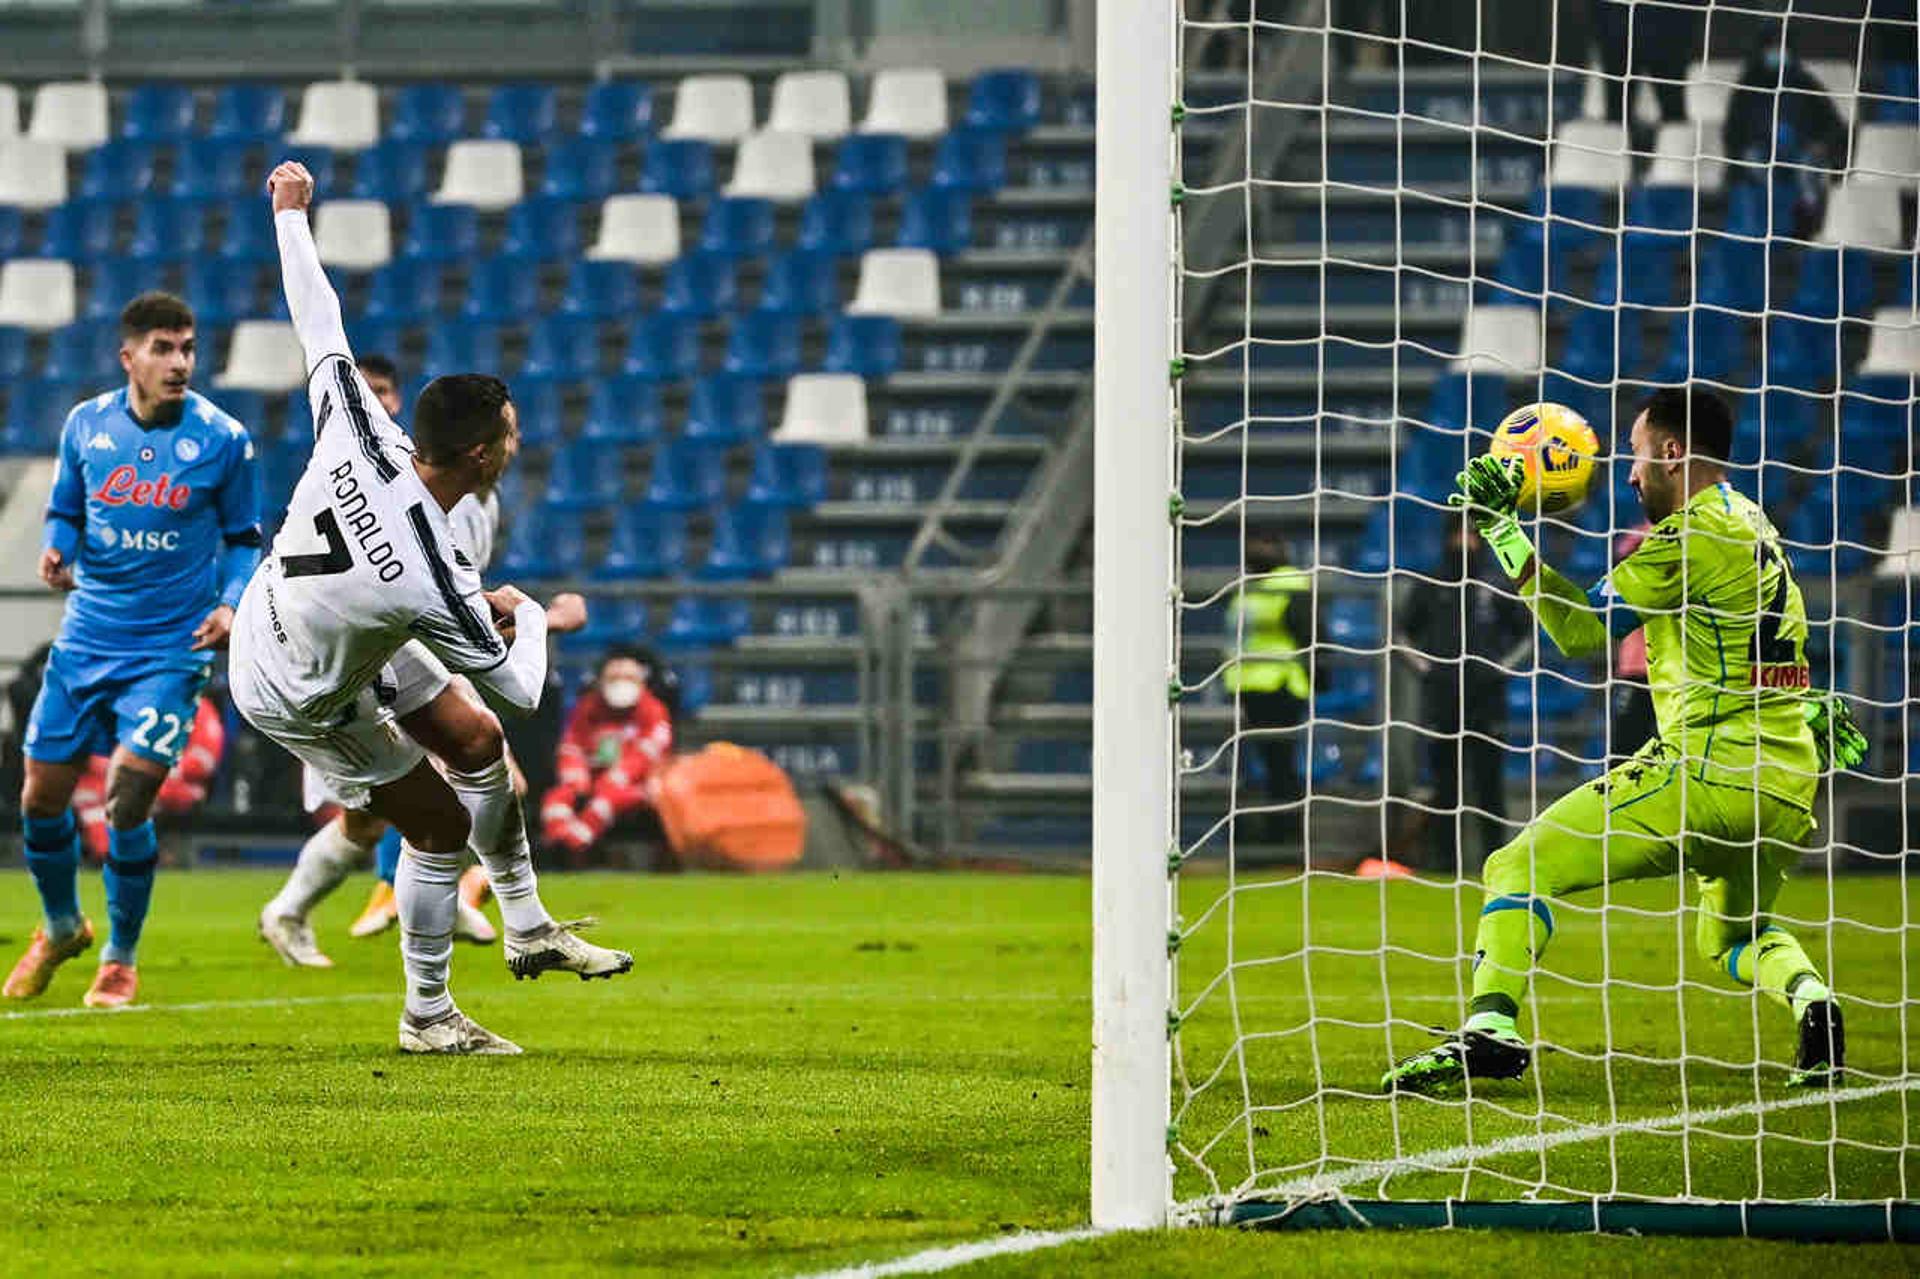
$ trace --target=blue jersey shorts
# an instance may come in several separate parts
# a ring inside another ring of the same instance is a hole
[[[101,655],[74,651],[56,642],[50,652],[41,688],[34,704],[24,744],[25,756],[43,763],[66,763],[110,753],[116,744],[170,769],[178,760],[190,736],[200,694],[209,677],[211,663],[196,661],[182,653]]]

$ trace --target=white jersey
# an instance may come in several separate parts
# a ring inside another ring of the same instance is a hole
[[[491,561],[500,523],[500,506],[497,492],[490,490],[484,494],[469,494],[461,498],[448,513],[457,547],[465,552],[477,572],[484,572]]]

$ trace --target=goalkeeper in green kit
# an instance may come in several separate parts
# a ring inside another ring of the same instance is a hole
[[[1453,504],[1465,507],[1550,638],[1569,658],[1596,656],[1615,638],[1644,626],[1659,732],[1644,748],[1602,777],[1561,797],[1485,863],[1469,1019],[1459,1032],[1388,1070],[1382,1088],[1425,1093],[1457,1092],[1469,1078],[1516,1078],[1529,1066],[1532,1051],[1515,1026],[1530,971],[1554,935],[1552,899],[1614,882],[1691,873],[1699,885],[1696,947],[1718,970],[1789,1008],[1799,1027],[1793,1087],[1836,1083],[1845,1061],[1841,1009],[1799,941],[1768,918],[1776,897],[1814,826],[1813,802],[1822,773],[1859,764],[1867,748],[1842,699],[1813,691],[1805,655],[1806,611],[1773,527],[1757,504],[1730,488],[1725,473],[1733,422],[1726,404],[1708,390],[1659,390],[1647,400],[1631,427],[1633,485],[1654,525],[1639,547],[1586,592],[1541,562],[1515,516],[1523,470],[1518,458],[1477,457],[1459,477]]]

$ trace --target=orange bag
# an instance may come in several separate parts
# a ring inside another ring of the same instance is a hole
[[[801,860],[807,823],[801,804],[787,773],[760,751],[720,741],[697,752],[672,758],[659,782],[654,804],[670,849],[684,867],[765,871],[790,868]]]

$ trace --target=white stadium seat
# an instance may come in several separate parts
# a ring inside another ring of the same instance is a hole
[[[1624,189],[1630,183],[1630,159],[1627,153],[1628,139],[1620,124],[1601,120],[1573,120],[1559,126],[1552,149],[1551,182],[1560,186],[1616,191]]]
[[[1528,376],[1538,372],[1542,362],[1540,320],[1533,308],[1505,306],[1473,306],[1468,310],[1462,333],[1461,354],[1450,362],[1451,368],[1468,372],[1491,372],[1514,376]]]
[[[1607,96],[1620,94],[1619,81],[1607,78],[1598,67],[1590,66],[1584,80],[1580,114],[1589,119],[1604,120],[1607,113]],[[1633,85],[1632,118],[1638,123],[1657,124],[1661,118],[1653,86],[1643,79],[1636,79]]]
[[[1863,375],[1887,374],[1901,376],[1920,374],[1920,325],[1908,307],[1889,307],[1876,310],[1871,319],[1867,352],[1858,372]]]
[[[849,313],[890,315],[901,318],[923,318],[937,315],[940,310],[939,262],[937,255],[926,249],[893,248],[871,250],[862,256],[855,294],[847,309]]]
[[[628,194],[610,197],[603,203],[597,237],[587,252],[588,259],[625,261],[643,265],[663,264],[677,258],[681,251],[679,210],[673,197],[656,194]]]
[[[74,269],[68,262],[50,259],[15,259],[0,266],[0,326],[42,330],[56,329],[72,323],[77,315],[77,294]]]
[[[20,126],[19,95],[17,88],[10,84],[0,83],[0,141],[19,136]]]
[[[1861,126],[1855,137],[1850,181],[1910,190],[1920,183],[1920,126],[1896,123],[1870,123]]]
[[[1920,510],[1910,506],[1894,511],[1890,527],[1887,554],[1876,570],[1876,575],[1883,577],[1905,577],[1920,574]]]
[[[747,137],[740,143],[732,177],[725,190],[728,195],[764,198],[778,202],[799,202],[814,193],[815,185],[811,139],[792,133],[762,132]]]
[[[69,150],[86,150],[102,145],[110,135],[108,94],[104,85],[89,81],[53,82],[42,85],[35,93],[28,134],[33,139],[54,144]]]
[[[214,380],[219,388],[264,392],[278,392],[302,388],[306,382],[305,356],[293,324],[284,321],[249,320],[240,322],[234,327],[225,366]]]
[[[851,95],[847,77],[838,70],[787,72],[780,74],[774,82],[767,130],[795,133],[817,140],[836,140],[851,131]]]
[[[324,81],[308,84],[303,92],[297,124],[288,141],[296,145],[358,152],[372,146],[379,138],[379,101],[377,92],[372,85],[354,81]]]
[[[453,143],[448,149],[441,185],[432,197],[434,203],[468,205],[485,210],[497,211],[518,203],[525,192],[520,148],[514,142],[501,140],[461,140]]]
[[[1819,243],[1871,248],[1900,249],[1901,212],[1899,191],[1895,187],[1849,179],[1831,189],[1818,239]]]
[[[868,414],[864,381],[855,374],[811,373],[790,377],[780,425],[771,438],[777,443],[863,443],[868,437]]]
[[[1739,61],[1716,59],[1694,64],[1690,71],[1685,90],[1686,113],[1690,120],[1712,127],[1714,134],[1718,133],[1727,116],[1734,84],[1738,82],[1741,68]]]
[[[866,115],[860,126],[860,132],[895,134],[917,139],[934,138],[948,130],[948,90],[944,73],[935,68],[898,68],[879,70],[872,79]]]
[[[327,201],[319,205],[314,216],[314,237],[319,257],[323,264],[358,271],[370,270],[387,264],[392,258],[392,227],[390,213],[385,203],[373,200],[346,199]]]
[[[64,203],[68,195],[66,154],[62,148],[54,143],[22,138],[0,140],[0,205],[34,209],[46,209]]]
[[[1703,193],[1718,192],[1724,183],[1724,166],[1717,154],[1720,149],[1718,138],[1705,136],[1708,131],[1696,122],[1677,122],[1661,125],[1656,134],[1653,157],[1646,176],[1646,185],[1696,188]]]
[[[722,143],[736,142],[754,131],[754,118],[751,86],[745,76],[734,74],[688,75],[676,87],[672,120],[663,132],[663,137]]]

